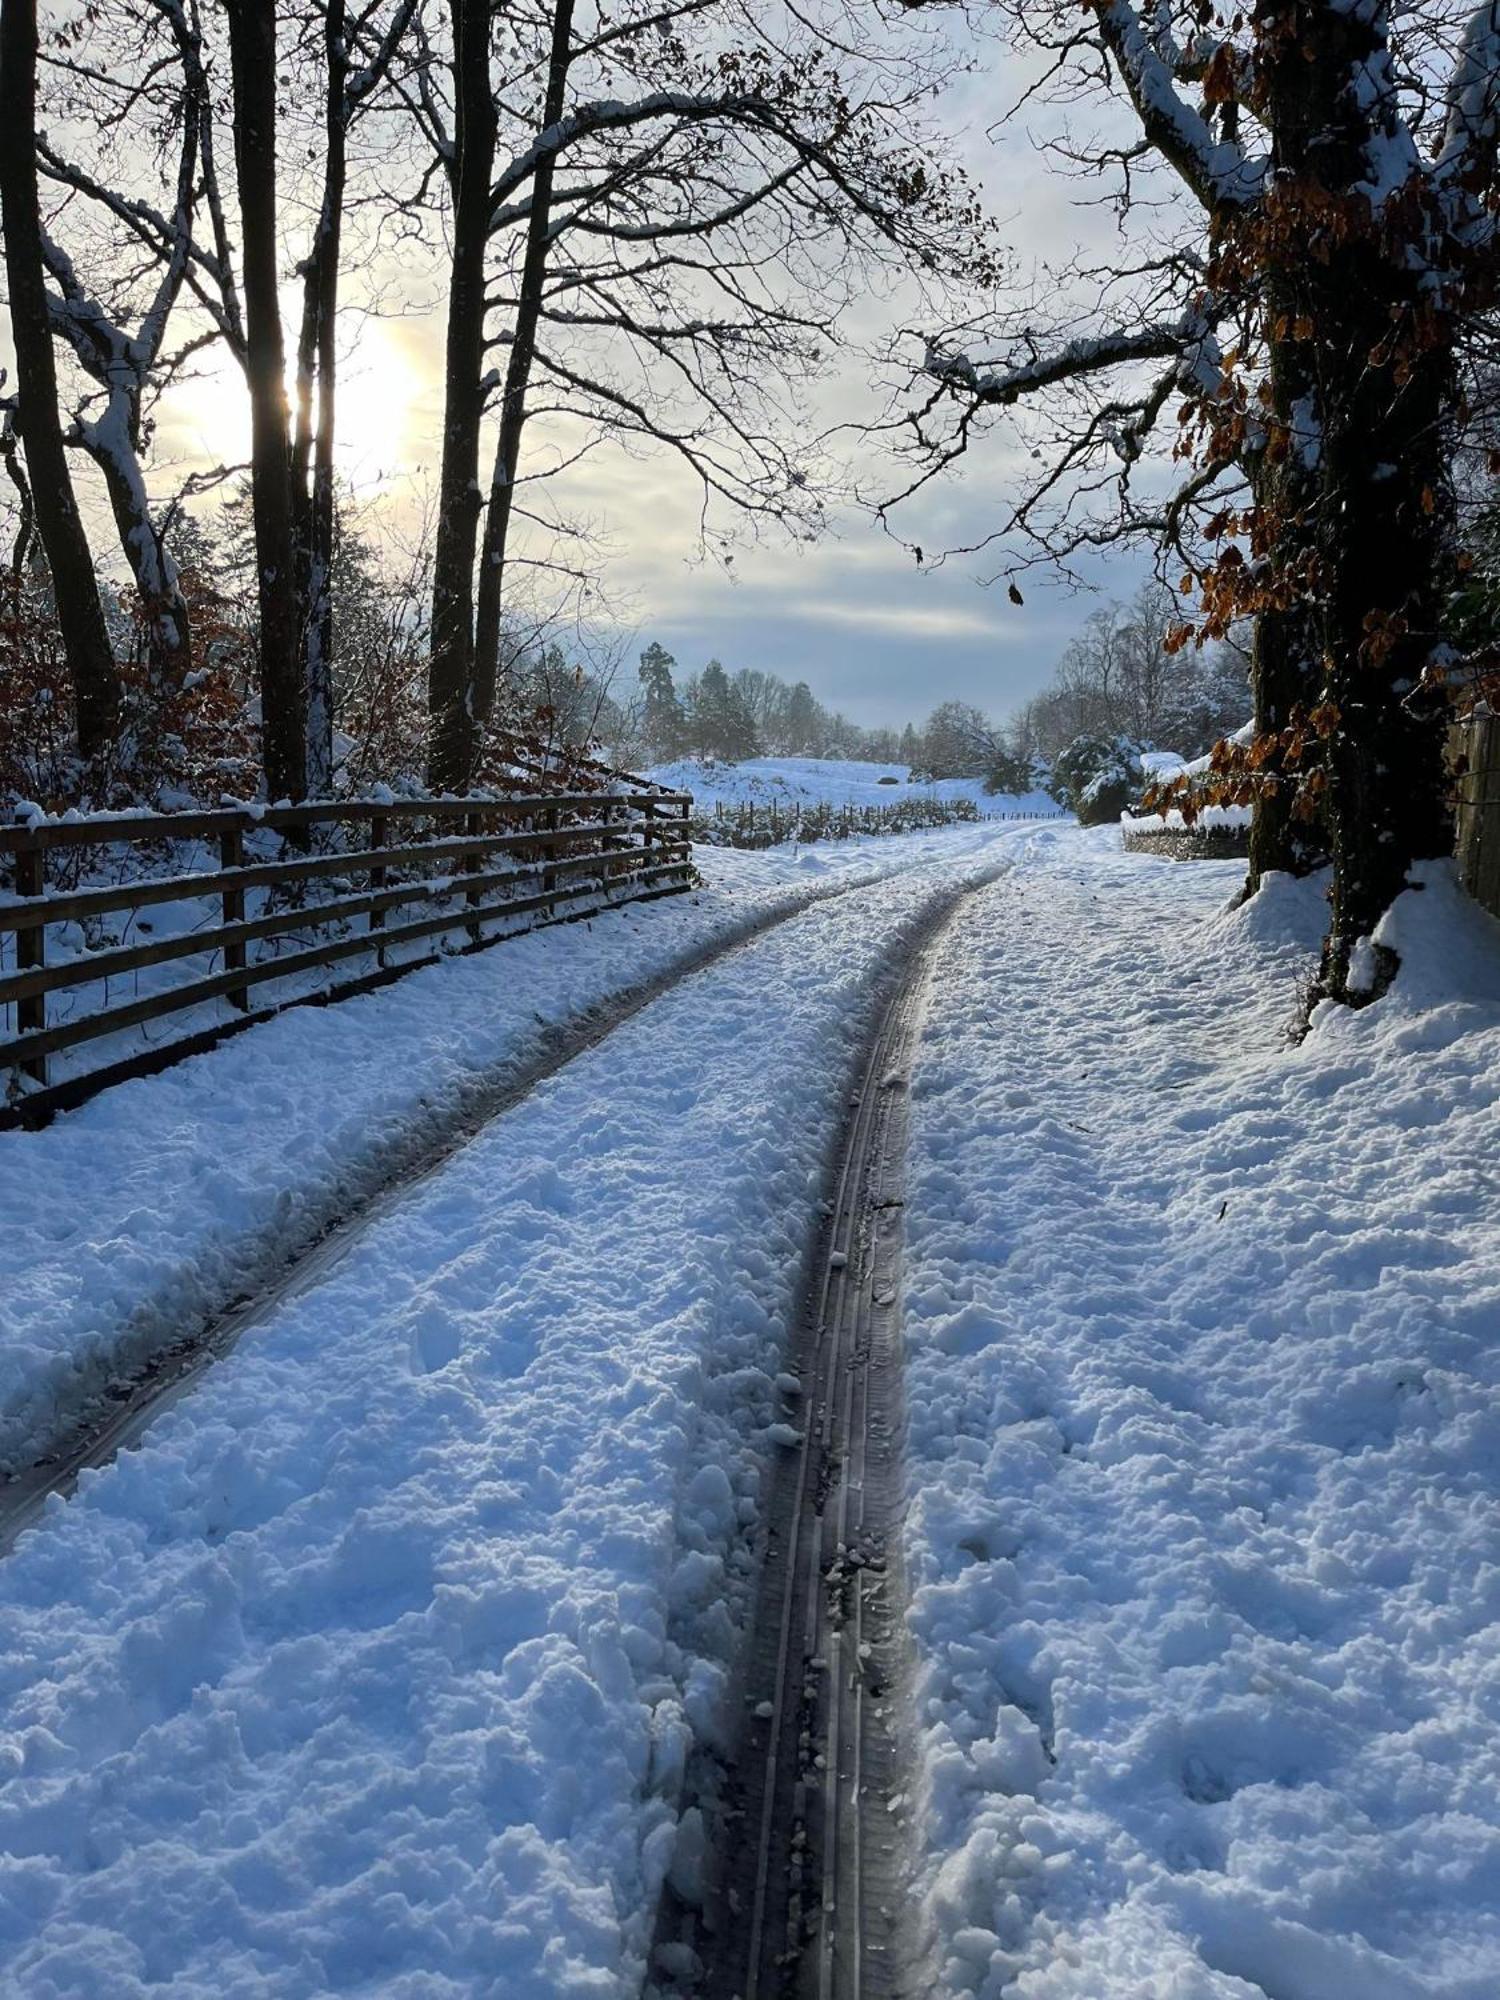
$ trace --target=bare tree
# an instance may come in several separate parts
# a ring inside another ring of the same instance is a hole
[[[1109,96],[1133,127],[1122,143],[1056,141],[1083,171],[1111,174],[1127,225],[1149,190],[1152,244],[1098,272],[1073,271],[1067,314],[1032,304],[991,325],[950,330],[925,356],[928,390],[911,432],[927,475],[962,452],[988,412],[1053,399],[1044,471],[1002,524],[1027,560],[1067,561],[1128,534],[1148,536],[1182,566],[1199,639],[1253,617],[1256,743],[1224,758],[1224,786],[1255,803],[1252,871],[1300,862],[1295,823],[1320,819],[1334,862],[1333,914],[1319,991],[1355,1001],[1381,989],[1393,962],[1387,953],[1357,953],[1417,861],[1448,849],[1437,681],[1452,664],[1443,623],[1453,572],[1452,464],[1464,361],[1494,301],[1500,22],[1494,0],[1429,0],[1396,16],[1378,1],[1272,0],[1228,21],[1186,5],[1094,0],[1081,12],[1044,0],[1003,0],[1006,25],[1045,52],[1053,93]]]
[[[218,341],[245,373],[252,406],[253,478],[262,498],[259,532],[269,536],[261,573],[276,579],[265,608],[262,699],[268,783],[274,791],[327,789],[332,779],[332,616],[329,578],[333,531],[338,308],[348,212],[373,198],[349,186],[349,143],[356,121],[377,105],[392,65],[400,59],[417,0],[300,0],[293,6],[224,7],[237,184],[228,190],[219,173],[218,13],[202,18],[197,0],[148,0],[147,6],[99,6],[89,14],[89,42],[54,60],[57,102],[77,126],[90,93],[103,93],[105,111],[93,113],[106,163],[95,168],[44,140],[43,173],[115,228],[97,251],[103,278],[92,283],[50,239],[54,323],[104,401],[102,411],[80,408],[71,436],[100,462],[147,621],[154,661],[179,680],[188,663],[186,610],[162,529],[173,510],[152,519],[141,461],[143,408],[163,392],[186,360]],[[287,405],[286,348],[278,292],[287,222],[286,180],[313,218],[299,273],[303,297],[295,353],[295,420]],[[127,190],[116,132],[124,128],[133,157],[150,156],[154,128],[176,135],[174,197],[164,205]],[[195,311],[194,330],[175,353],[163,347],[168,319],[181,299]],[[301,167],[279,178],[277,156],[295,133]],[[100,300],[112,287],[127,303],[108,312]],[[146,300],[133,315],[127,302],[145,285]]]
[[[348,200],[348,149],[351,130],[362,111],[374,100],[401,51],[415,11],[416,0],[397,0],[382,19],[382,0],[351,8],[342,0],[323,0],[321,30],[323,82],[323,160],[321,197],[309,247],[301,263],[303,299],[296,368],[296,425],[292,451],[293,508],[303,646],[308,788],[314,795],[327,793],[333,781],[334,629],[332,578],[335,513],[334,449],[336,436],[337,326],[345,207]]]
[[[243,256],[245,363],[251,404],[252,498],[256,550],[263,749],[268,797],[302,799],[307,789],[306,698],[302,675],[289,412],[278,278],[277,134],[278,60],[276,8],[263,0],[226,0],[234,110],[234,147]]]
[[[150,407],[203,340],[188,339],[175,354],[166,344],[192,255],[201,138],[207,109],[207,89],[197,28],[178,0],[154,0],[143,9],[98,11],[91,24],[91,39],[52,61],[52,101],[61,116],[77,118],[87,104],[90,124],[112,136],[134,123],[153,124],[176,135],[175,156],[165,206],[147,206],[64,155],[48,136],[38,137],[38,164],[54,190],[84,195],[88,222],[116,224],[112,235],[93,230],[85,260],[63,243],[61,228],[43,230],[43,256],[55,289],[48,296],[52,327],[78,364],[85,385],[66,434],[100,469],[119,540],[137,594],[149,665],[160,686],[179,687],[192,665],[189,611],[165,534],[166,517],[151,504],[142,458]],[[142,235],[150,249],[142,268]]]
[[[910,66],[898,84],[872,65],[858,95],[836,76],[823,42],[788,13],[777,30],[727,0],[649,0],[581,23],[570,0],[508,11],[503,61],[489,34],[492,9],[460,0],[422,25],[431,50],[408,96],[441,171],[452,213],[441,519],[433,618],[433,782],[467,783],[495,692],[497,647],[518,522],[544,526],[555,549],[560,524],[521,496],[541,476],[522,469],[525,425],[543,414],[564,464],[609,441],[672,451],[701,486],[705,505],[811,533],[820,514],[790,409],[791,384],[818,367],[872,259],[893,258],[936,269],[980,260],[974,210],[956,181],[927,167],[905,130],[933,68]],[[492,404],[498,417],[487,503],[478,476],[482,432]]]
[[[0,195],[12,330],[18,375],[15,422],[25,454],[36,527],[50,567],[57,616],[74,691],[78,748],[87,758],[111,744],[118,723],[121,689],[98,592],[91,552],[80,516],[66,460],[47,298],[35,152],[38,42],[36,0],[4,0],[0,7],[0,67],[5,79],[5,115],[0,121]]]

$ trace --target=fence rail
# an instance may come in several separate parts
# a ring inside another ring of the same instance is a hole
[[[38,1123],[116,1081],[163,1067],[289,1005],[327,1002],[433,962],[445,937],[464,937],[457,949],[475,950],[539,925],[581,917],[619,903],[676,893],[692,883],[689,795],[634,787],[497,798],[418,798],[20,822],[0,828],[0,866],[13,874],[13,893],[0,899],[0,1069],[9,1076],[0,1127]],[[51,1058],[201,1008],[213,1015],[158,1045],[130,1048],[97,1066],[54,1077]],[[109,858],[123,879],[81,885],[65,878],[99,855]],[[212,962],[139,991],[139,974],[204,958]],[[152,932],[142,911],[173,910],[165,933],[126,941],[124,931]],[[362,958],[370,963],[339,984],[318,975]],[[110,998],[109,982],[134,977],[137,988],[128,999]],[[53,1018],[47,1000],[60,994],[78,1004]],[[192,865],[170,864],[187,847]]]

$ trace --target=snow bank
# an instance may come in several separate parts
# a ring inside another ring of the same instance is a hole
[[[1500,1988],[1500,1402],[1500,1244],[1493,1165],[1500,1122],[1500,932],[1437,870],[1388,919],[1406,965],[1390,995],[1359,1015],[1327,1008],[1298,1049],[1281,1034],[1326,914],[1316,886],[1278,880],[1240,912],[1221,908],[1242,875],[1234,862],[1174,871],[1120,853],[1115,835],[1046,831],[948,943],[915,1086],[908,1275],[912,1626],[916,1641],[932,1991],[1036,2000],[1489,2000]]]
[[[493,1125],[363,1237],[317,1287],[284,1304],[129,1453],[58,1504],[0,1569],[1,1954],[8,1991],[40,1996],[167,1993],[240,2000],[358,1991],[391,2000],[591,2000],[639,1993],[654,1899],[665,1872],[692,1891],[694,1824],[677,1807],[689,1744],[721,1740],[763,1460],[789,1407],[775,1383],[816,1193],[878,970],[934,891],[1003,852],[997,835],[810,910],[671,991]],[[485,978],[492,1007],[517,980],[517,957],[505,951],[449,968],[427,1002],[448,998],[451,1034],[468,1018],[464,981]],[[227,1155],[256,1140],[249,1105],[203,1096]],[[611,962],[639,971],[652,923],[619,929]],[[560,972],[588,948],[557,933],[536,943]],[[130,1234],[154,1242],[167,1219],[141,1206]]]
[[[328,1009],[296,1009],[164,1074],[119,1086],[39,1133],[0,1133],[0,1453],[0,1471],[25,1457],[59,1420],[97,1394],[110,1377],[263,1281],[347,1207],[459,1121],[467,1105],[535,1058],[548,1031],[800,899],[982,848],[996,829],[969,828],[850,843],[812,855],[701,853],[702,892],[534,934],[418,972],[391,987]]]

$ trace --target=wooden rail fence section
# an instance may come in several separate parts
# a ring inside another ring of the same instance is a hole
[[[288,1005],[337,999],[432,962],[445,935],[463,933],[462,949],[476,949],[546,923],[570,920],[619,903],[677,893],[692,883],[688,795],[639,788],[505,798],[425,798],[44,821],[0,827],[0,861],[13,864],[15,894],[0,899],[0,1067],[11,1078],[0,1126],[38,1123],[115,1081],[160,1068]],[[119,883],[69,888],[48,883],[48,865],[79,849],[167,848],[186,843],[217,850],[219,866],[172,873],[164,862]],[[229,1013],[168,1042],[55,1081],[48,1071],[51,1056],[214,1002]],[[123,914],[132,925],[144,909],[207,901],[219,922],[89,949],[88,926]],[[105,982],[149,968],[210,957],[217,967],[111,1002]],[[48,995],[99,985],[104,999],[61,1018],[49,1018]],[[364,957],[374,966],[340,984],[316,978],[323,970]],[[278,858],[247,857],[247,843],[267,834],[281,837]],[[85,947],[62,952],[56,933],[61,926],[82,926]],[[309,932],[313,940],[257,956],[249,947]],[[266,891],[256,914],[247,914],[247,892]],[[266,990],[290,979],[301,984],[289,997]],[[395,954],[421,944],[433,949],[397,960]]]

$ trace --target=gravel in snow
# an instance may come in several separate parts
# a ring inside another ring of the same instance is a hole
[[[1282,1038],[1326,912],[1317,886],[1279,881],[1231,915],[1240,867],[1120,855],[1117,833],[1038,832],[1017,872],[981,895],[947,943],[916,1077],[908,1207],[909,1545],[934,1993],[1056,2000],[1491,2000],[1500,1989],[1500,1174],[1500,931],[1435,868],[1386,921],[1406,965],[1389,996],[1359,1015],[1325,1007],[1300,1048]]]
[[[280,1307],[129,1453],[81,1482],[0,1568],[0,1956],[7,1990],[37,2000],[80,1996],[478,1996],[555,2000],[638,1991],[656,1893],[667,1869],[691,1889],[699,1829],[677,1806],[690,1741],[717,1742],[744,1600],[760,1463],[785,1405],[775,1385],[809,1228],[878,972],[933,891],[998,860],[1006,837],[930,843],[947,859],[819,905],[668,994],[497,1122],[353,1245],[319,1285]],[[506,994],[530,961],[509,947],[445,970],[458,1047],[478,1033],[473,981],[513,1020]],[[180,1182],[176,1169],[114,1211],[150,1275]],[[223,1154],[265,1146],[248,1092],[218,1099]],[[405,1048],[421,1050],[416,978],[384,996]],[[613,969],[636,974],[651,931],[618,926]],[[137,1115],[184,1090],[181,1072],[134,1092]],[[544,944],[562,974],[587,948],[557,933]],[[130,1157],[127,1121],[93,1118]],[[200,1066],[231,1064],[254,1036]]]

